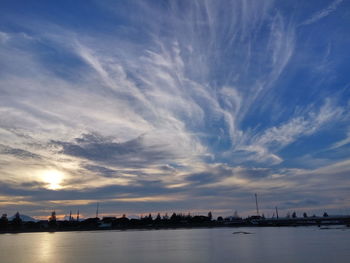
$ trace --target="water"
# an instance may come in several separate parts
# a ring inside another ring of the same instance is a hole
[[[279,228],[235,228],[201,229],[157,230],[143,231],[103,231],[81,232],[36,233],[4,234],[0,235],[0,263],[39,263],[43,262],[58,263],[72,262],[77,263],[96,262],[100,263],[109,262],[164,262],[168,263],[177,262],[267,262],[271,263],[278,262],[288,263],[313,262],[350,262],[350,228],[334,229],[327,229],[323,230],[316,227],[283,227]],[[252,234],[234,233],[238,231],[247,232]]]

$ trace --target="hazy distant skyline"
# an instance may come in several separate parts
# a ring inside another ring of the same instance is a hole
[[[0,16],[0,213],[13,214],[17,211],[36,217],[47,216],[53,208],[60,216],[79,209],[83,217],[94,216],[97,201],[103,215],[185,212],[202,213],[213,211],[214,215],[231,215],[235,209],[243,216],[255,212],[254,193],[259,193],[261,212],[272,215],[274,207],[278,206],[282,215],[288,211],[309,211],[315,213],[350,213],[350,71],[350,2],[341,0],[329,1],[274,1],[270,0],[170,1],[6,1],[1,1]]]

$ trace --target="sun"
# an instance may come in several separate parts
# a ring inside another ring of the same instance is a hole
[[[62,188],[61,183],[63,179],[64,175],[63,173],[57,170],[44,170],[42,174],[42,179],[46,184],[47,182],[47,188],[52,190],[56,190]]]

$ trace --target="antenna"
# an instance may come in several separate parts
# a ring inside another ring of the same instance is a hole
[[[255,192],[255,196],[256,206],[257,214],[259,217],[259,211],[258,202],[257,195]]]
[[[99,210],[99,203],[97,203],[96,216],[96,218],[98,218]]]

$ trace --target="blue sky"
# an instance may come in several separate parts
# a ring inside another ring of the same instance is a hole
[[[254,214],[254,192],[259,194],[262,212],[271,216],[276,205],[285,213],[289,211],[320,213],[326,210],[332,213],[349,213],[350,161],[350,78],[348,73],[350,57],[349,45],[350,5],[347,0],[323,1],[273,1],[268,0],[194,1],[2,1],[0,13],[0,210],[11,214],[17,211],[39,217],[47,216],[53,208],[62,216],[77,208],[86,216],[92,216],[97,201],[104,215],[180,212],[205,213],[210,210],[216,215],[231,215],[235,209],[242,215]]]

